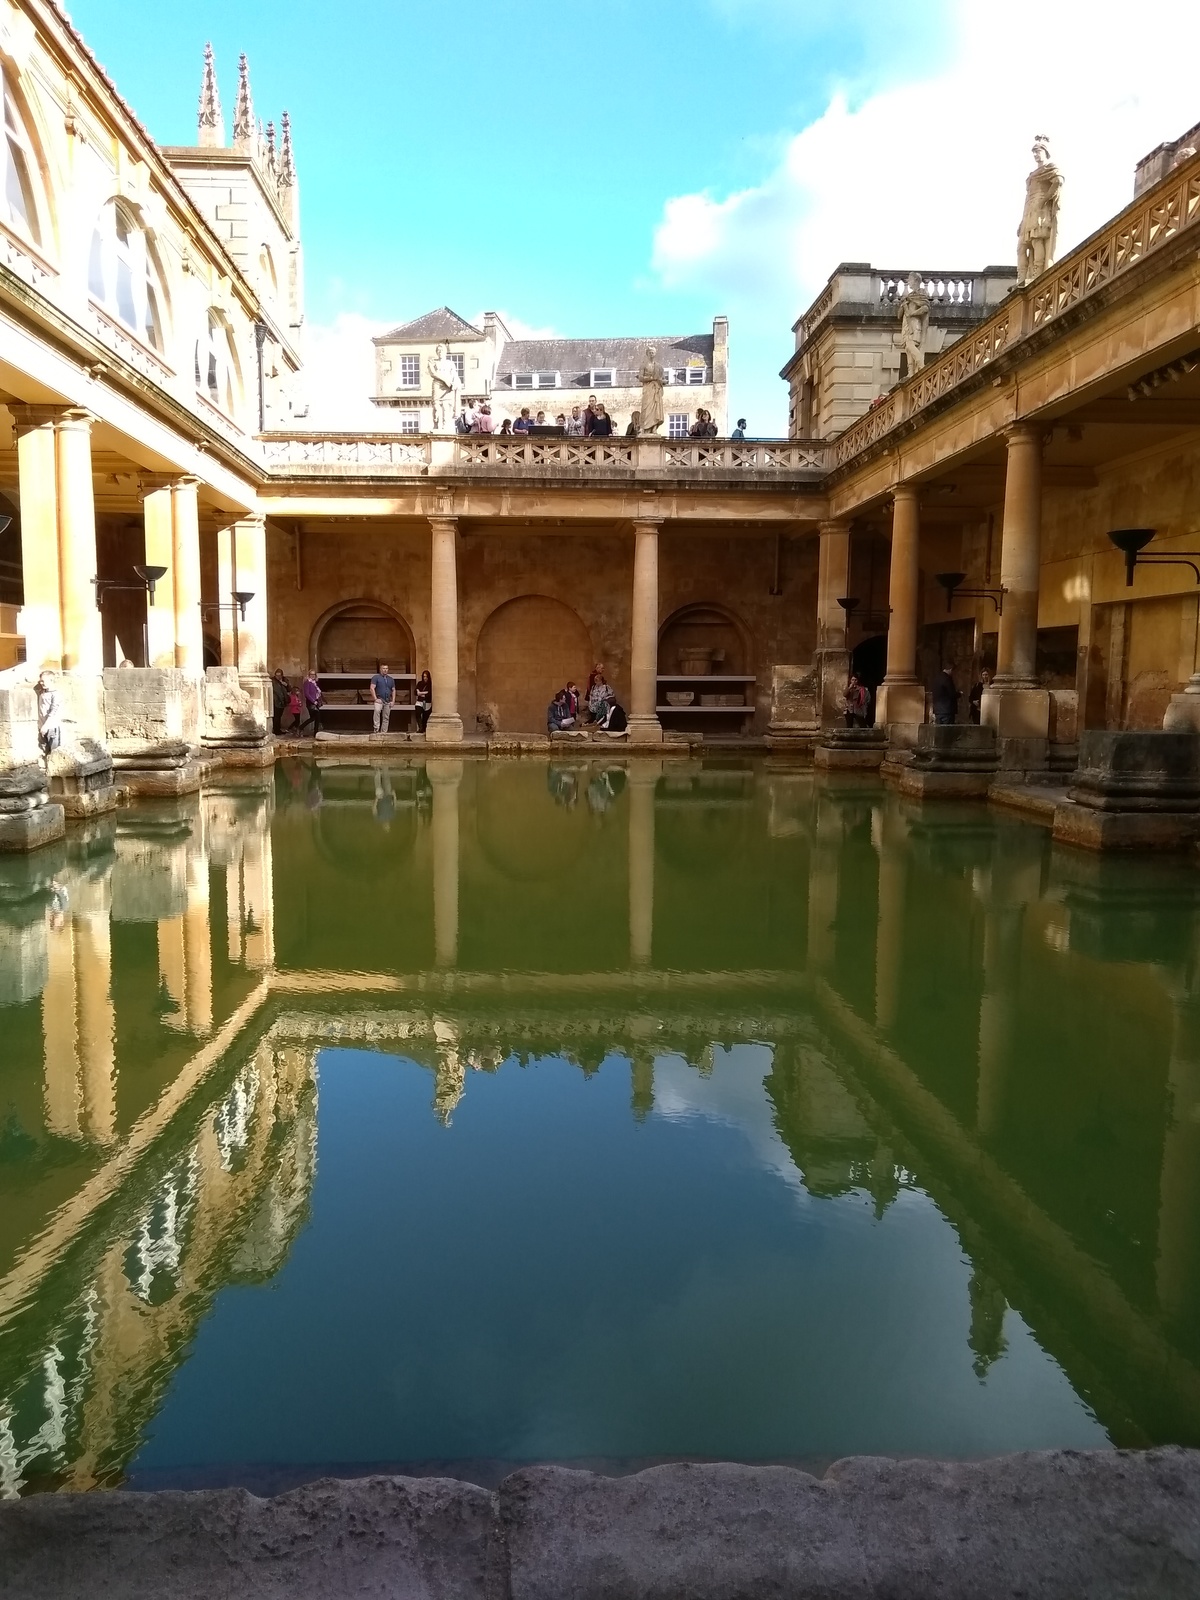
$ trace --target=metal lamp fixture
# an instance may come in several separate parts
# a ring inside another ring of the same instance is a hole
[[[136,575],[144,581],[148,596],[148,604],[155,604],[155,587],[167,574],[168,568],[164,566],[152,565],[135,565],[133,569]]]
[[[985,588],[963,587],[967,575],[962,572],[943,572],[935,575],[936,581],[945,590],[947,598],[947,612],[951,612],[955,597],[988,599],[992,602],[998,615],[1002,614],[1003,596],[1004,592],[1003,588],[996,590]]]
[[[248,605],[254,598],[254,592],[237,591],[233,591],[233,601],[237,604],[240,620],[245,621],[246,617],[246,610]]]
[[[168,570],[165,566],[143,565],[134,565],[133,570],[140,582],[134,583],[127,583],[97,576],[91,580],[95,589],[97,609],[102,609],[104,598],[110,591],[143,592],[147,594],[149,604],[154,604],[155,586],[166,574]]]
[[[1152,528],[1128,528],[1109,531],[1108,536],[1111,542],[1124,555],[1126,570],[1126,586],[1133,586],[1135,566],[1140,564],[1185,565],[1189,567],[1200,585],[1200,552],[1146,552],[1145,547],[1155,536],[1156,530]]]
[[[223,602],[199,602],[202,613],[222,612],[228,610],[236,610],[241,621],[245,621],[247,605],[256,597],[253,591],[233,591],[231,600]]]

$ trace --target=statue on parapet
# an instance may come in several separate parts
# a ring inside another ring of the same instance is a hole
[[[657,358],[657,346],[649,345],[646,350],[644,361],[639,375],[642,385],[639,432],[643,434],[656,434],[663,424],[665,417],[663,392],[665,379],[664,371]]]
[[[932,302],[924,289],[920,275],[915,271],[909,273],[906,282],[906,291],[899,301],[901,351],[907,360],[907,371],[909,375],[921,370],[925,363],[927,335]]]
[[[1059,209],[1064,178],[1050,158],[1048,141],[1045,135],[1037,135],[1032,148],[1035,165],[1027,178],[1025,205],[1018,233],[1018,284],[1025,284],[1036,278],[1050,266],[1055,258]]]
[[[432,387],[432,432],[439,434],[447,434],[454,431],[455,419],[458,413],[461,384],[457,367],[442,345],[438,344],[428,364]]]

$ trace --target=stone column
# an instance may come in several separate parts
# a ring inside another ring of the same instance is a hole
[[[254,598],[247,604],[245,618],[236,610],[232,613],[236,626],[238,666],[243,685],[251,693],[259,688],[259,680],[269,680],[268,660],[265,520],[260,516],[243,518],[233,525],[233,588],[238,591],[251,593]]]
[[[459,658],[457,558],[457,519],[450,516],[431,517],[431,626],[430,669],[433,685],[433,710],[426,728],[426,743],[447,744],[462,742],[463,726],[459,711],[458,688]]]
[[[439,968],[454,968],[458,959],[459,896],[459,795],[463,774],[462,760],[430,760],[427,769],[433,789],[432,835],[435,964]]]
[[[236,542],[233,528],[223,528],[217,534],[218,570],[218,599],[221,606],[218,623],[221,645],[221,666],[238,667],[238,645],[237,612],[232,600],[232,593],[239,588],[236,571]]]
[[[166,567],[166,575],[157,585],[154,604],[147,597],[146,666],[153,668],[175,668],[176,619],[173,600],[174,588],[174,558],[173,500],[171,484],[157,485],[151,488],[144,487],[143,497],[144,547],[146,565]]]
[[[629,937],[631,966],[648,967],[652,965],[655,885],[655,802],[657,783],[663,769],[658,761],[639,762],[631,765],[628,776],[629,804],[629,830],[628,853],[629,877]]]
[[[64,670],[98,675],[103,667],[103,629],[93,581],[98,572],[91,453],[91,418],[86,412],[72,409],[62,413],[56,425],[59,514],[59,549],[62,586],[63,664]]]
[[[631,690],[629,718],[629,739],[636,743],[662,743],[663,733],[657,714],[657,680],[659,601],[658,574],[658,544],[659,522],[635,521],[633,525],[635,539],[632,604],[631,657]]]
[[[108,918],[76,917],[50,935],[48,980],[43,993],[44,1094],[47,1129],[60,1137],[88,1140],[103,1145],[113,1142],[116,1131],[115,1084],[115,1017],[111,991],[111,950]]]
[[[20,627],[26,640],[27,658],[34,667],[61,669],[63,650],[55,424],[59,412],[53,407],[12,407],[17,443],[24,593]]]
[[[819,525],[819,544],[817,642],[818,676],[820,692],[820,719],[822,727],[841,725],[843,719],[838,704],[838,697],[850,673],[846,631],[847,615],[837,601],[848,594],[850,546],[850,527],[847,521],[827,521]]]
[[[894,493],[889,592],[890,618],[887,639],[886,675],[877,695],[876,724],[887,727],[890,744],[904,748],[915,744],[917,728],[925,721],[925,691],[917,676],[917,631],[919,596],[919,501],[916,486],[900,485]]]
[[[201,608],[201,572],[199,527],[198,479],[184,476],[172,486],[172,556],[171,563],[172,587],[164,598],[164,604],[172,604],[174,628],[174,657],[170,664],[197,678],[203,674],[203,624]],[[264,651],[265,657],[266,578],[264,561],[261,589]]]
[[[982,702],[981,721],[995,728],[1000,739],[1047,740],[1049,735],[1050,693],[1037,687],[1036,663],[1041,521],[1042,432],[1039,428],[1021,423],[1007,433],[1007,460],[1001,550],[1001,584],[1004,605],[999,620],[997,674]],[[1029,764],[1045,766],[1045,747],[1039,752],[1031,749]]]

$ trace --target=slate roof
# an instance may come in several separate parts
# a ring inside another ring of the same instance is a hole
[[[616,368],[614,387],[637,387],[640,383],[639,373],[647,345],[656,344],[660,365],[681,368],[698,358],[708,367],[710,382],[713,363],[714,339],[710,333],[693,335],[652,335],[636,338],[557,339],[511,341],[502,348],[495,381],[495,388],[512,388],[512,374],[539,371],[559,371],[563,388],[588,388],[590,369]]]
[[[443,306],[427,313],[411,322],[399,325],[372,341],[376,344],[404,341],[421,342],[436,340],[460,342],[483,339],[483,333],[448,307]]]

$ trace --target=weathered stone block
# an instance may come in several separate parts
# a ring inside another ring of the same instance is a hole
[[[1054,807],[1053,837],[1056,842],[1099,851],[1185,851],[1200,841],[1200,811],[1108,810],[1068,799]]]
[[[1121,731],[1084,730],[1079,742],[1079,765],[1068,794],[1069,799],[1092,809],[1134,812],[1200,812],[1200,736],[1190,733],[1163,731]]]
[[[998,738],[1038,738],[1046,740],[1050,737],[1051,705],[1050,694],[1047,690],[1028,688],[1014,688],[992,685],[984,691],[981,703],[981,724],[994,728]]]
[[[996,732],[993,727],[968,724],[933,724],[923,724],[919,729],[913,755],[914,766],[942,771],[994,772],[998,764],[999,754]]]
[[[228,667],[207,668],[203,688],[203,740],[206,745],[243,747],[263,744],[269,737],[269,722],[265,707],[258,695],[250,695],[243,686],[236,668]]]
[[[20,853],[32,851],[63,838],[65,831],[65,813],[62,805],[52,803],[22,814],[0,816],[0,853]]]
[[[40,755],[36,695],[31,686],[15,683],[0,689],[0,769],[38,762]]]
[[[887,749],[887,734],[885,728],[848,728],[843,726],[824,729],[814,751],[814,765],[825,770],[878,770],[885,756]]]
[[[918,730],[926,721],[926,696],[923,684],[885,684],[877,690],[875,726],[886,727],[890,745],[901,749],[910,748],[915,744]]]
[[[804,666],[776,665],[772,670],[771,709],[768,733],[773,739],[788,735],[812,734],[819,726],[821,693],[820,676],[815,663]]]
[[[105,723],[109,747],[115,752],[118,745],[131,741],[151,744],[168,739],[194,745],[200,738],[201,706],[201,687],[198,679],[178,669],[148,668],[106,669],[103,675]]]

